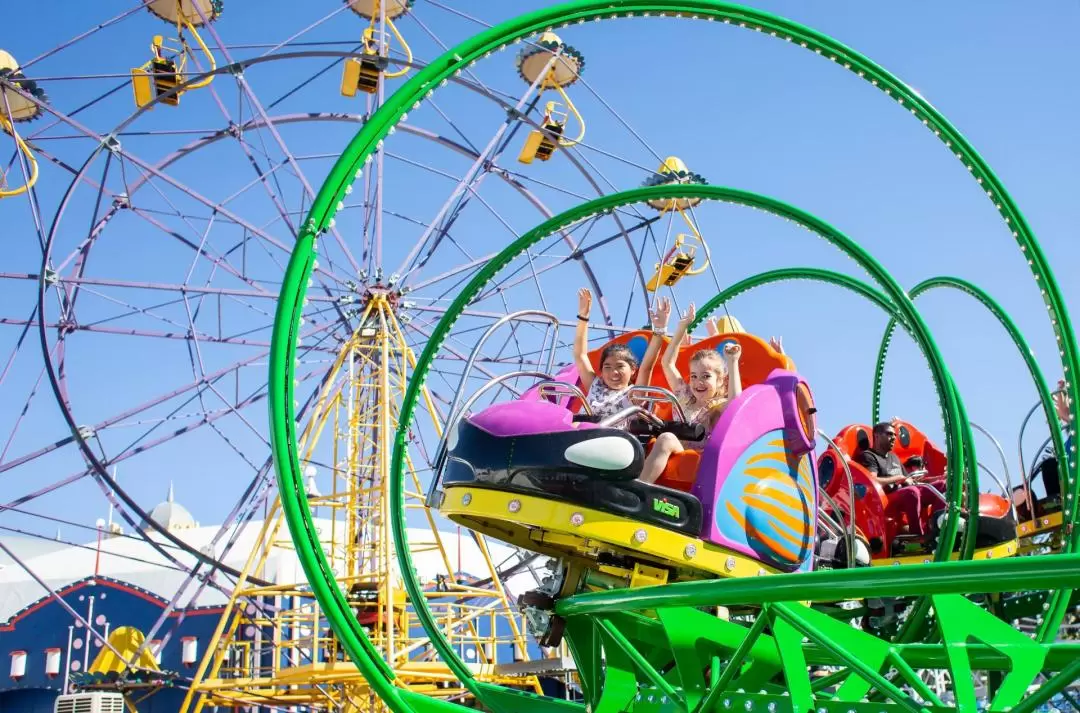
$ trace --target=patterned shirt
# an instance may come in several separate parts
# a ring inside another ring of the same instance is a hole
[[[599,376],[595,376],[586,396],[586,400],[594,417],[601,419],[606,418],[634,405],[628,395],[629,387],[619,390],[608,387]],[[610,425],[615,428],[625,428],[628,419],[623,419],[618,422]]]

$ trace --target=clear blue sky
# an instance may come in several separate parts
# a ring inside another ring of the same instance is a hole
[[[1033,281],[993,207],[947,150],[893,102],[825,60],[755,34],[701,23],[654,19],[592,24],[562,34],[587,57],[585,81],[662,155],[677,154],[711,182],[757,191],[793,203],[827,220],[867,247],[906,287],[940,273],[968,278],[991,292],[1020,324],[1051,381],[1060,375],[1049,325]],[[1074,312],[1080,304],[1077,282],[1080,168],[1079,99],[1072,70],[1080,64],[1080,51],[1070,33],[1080,20],[1080,5],[1062,2],[1019,7],[1003,0],[942,3],[777,2],[749,3],[817,28],[869,56],[920,91],[968,137],[1003,180],[1038,235]],[[752,293],[729,305],[749,331],[779,335],[816,391],[825,430],[868,419],[873,365],[884,321],[878,311],[831,287],[796,283]],[[1002,440],[1014,472],[1019,422],[1036,397],[1020,359],[994,320],[964,294],[936,293],[919,301],[952,370],[972,418]],[[191,379],[191,366],[180,342],[136,346],[124,337],[76,335],[68,352],[72,399],[81,422],[94,422]],[[249,471],[217,437],[202,435],[133,459],[120,473],[141,502],[150,507],[175,479],[178,496],[204,524],[220,520]],[[774,267],[812,265],[851,270],[852,264],[781,222],[742,210],[716,211],[712,244],[722,284]],[[128,217],[108,225],[90,273],[133,280],[183,282],[190,254]],[[144,60],[149,37],[168,28],[143,12],[31,67],[31,76],[121,75]],[[74,5],[53,0],[25,6],[0,43],[23,62],[132,6],[119,0]],[[337,3],[230,2],[216,28],[228,45],[279,41],[341,6]],[[940,436],[937,408],[927,370],[907,338],[897,339],[887,367],[885,415],[902,415]],[[132,128],[194,130],[193,136],[124,138],[124,147],[154,161],[205,131],[222,128],[222,114],[205,94],[191,94],[175,109],[155,109]],[[217,201],[254,179],[243,154],[225,147],[199,151],[169,173]],[[0,272],[38,272],[40,253],[28,202],[20,197],[0,202],[4,246]],[[651,168],[656,162],[580,84],[571,92],[589,122],[587,142]],[[430,221],[451,184],[388,169],[387,207],[404,215]],[[5,441],[40,372],[40,356],[33,331],[0,392],[0,438]],[[452,86],[436,96],[439,106],[474,144],[483,146],[499,123],[498,111]],[[18,456],[65,435],[48,388],[43,382],[7,457]],[[70,449],[0,476],[0,497],[5,501],[77,469],[78,455]],[[363,102],[338,97],[336,68],[275,108],[272,112],[359,111]],[[345,145],[355,126],[318,124],[283,128],[281,134],[294,153],[335,154]],[[295,61],[248,73],[264,105],[327,62]],[[124,80],[115,77],[45,82],[55,105],[69,112]],[[84,485],[42,502],[39,509],[90,522],[105,512],[102,497]],[[478,26],[419,0],[415,16],[449,45],[477,30]],[[132,110],[127,87],[78,116],[101,134],[120,123]],[[485,196],[518,232],[538,222],[538,214],[506,189],[485,184]],[[398,134],[387,149],[459,173],[468,166],[429,144]],[[35,303],[33,282],[0,280],[1,317],[25,319]],[[69,209],[61,242],[66,255],[84,234],[93,214],[93,193],[82,189]],[[544,3],[470,0],[453,6],[490,23]],[[521,92],[507,52],[478,65],[477,74],[502,91]],[[44,164],[38,195],[48,222],[71,175]],[[515,170],[584,192],[581,180],[559,161]],[[361,29],[356,17],[345,11],[309,35],[311,39],[354,39]],[[387,252],[400,260],[421,229],[388,217]],[[598,167],[621,189],[640,183],[642,171],[595,155]],[[264,195],[229,204],[259,226],[276,215]],[[93,146],[73,138],[47,145],[71,165],[80,165]],[[438,48],[410,18],[400,24],[421,59],[433,58]],[[621,266],[596,264],[597,276],[610,294],[629,290]],[[509,236],[489,215],[474,210],[462,225],[476,233]],[[266,457],[257,439],[234,422],[231,435],[253,461]],[[449,125],[429,108],[416,112],[411,123],[451,137]],[[682,299],[705,300],[714,290],[703,277],[680,284]],[[20,331],[0,325],[0,370]],[[548,296],[559,314],[572,320],[572,290]],[[304,165],[316,189],[331,163],[325,158]],[[577,201],[537,188],[556,211]],[[263,261],[261,279],[270,285],[280,274],[272,261]],[[999,470],[996,457],[982,440],[979,459]],[[251,409],[250,420],[265,432],[262,405]],[[270,230],[284,243],[291,239],[279,223]],[[240,390],[256,387],[255,366]],[[1028,443],[1029,450],[1046,435],[1042,426]],[[12,149],[0,140],[5,170]],[[219,486],[229,497],[204,497]]]

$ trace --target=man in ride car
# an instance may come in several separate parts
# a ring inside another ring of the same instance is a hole
[[[907,477],[903,465],[893,450],[896,442],[897,435],[895,426],[888,422],[883,422],[873,426],[873,442],[870,448],[864,449],[857,457],[857,461],[867,469],[871,475],[875,477],[884,488],[887,493],[895,490]]]
[[[923,519],[920,515],[922,508],[922,488],[930,486],[912,485],[903,465],[894,451],[897,435],[896,426],[889,422],[882,422],[873,427],[873,445],[859,453],[856,460],[878,481],[888,495],[889,503],[902,511],[906,515],[907,525],[901,530],[921,537],[926,534]]]

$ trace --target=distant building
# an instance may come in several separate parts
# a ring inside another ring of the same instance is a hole
[[[67,604],[103,636],[121,626],[134,626],[148,637],[160,667],[190,679],[202,657],[227,603],[226,595],[196,579],[180,592],[195,559],[155,534],[151,537],[178,562],[170,562],[150,545],[143,534],[125,534],[117,527],[105,526],[100,537],[80,545],[20,536],[3,536],[3,543]],[[0,712],[51,713],[55,697],[69,687],[71,675],[86,670],[100,650],[101,643],[23,568],[0,552]],[[214,544],[219,527],[201,527],[186,508],[175,501],[171,486],[166,500],[155,507],[149,516],[199,550],[221,552],[233,529]],[[263,576],[275,582],[304,582],[299,563],[289,547],[274,547]],[[465,573],[486,570],[470,537],[443,534],[445,545]],[[243,528],[224,562],[241,570],[255,545],[263,523],[255,520]],[[158,691],[137,706],[144,713],[176,713],[183,699],[184,690],[173,688]],[[434,556],[417,555],[416,563],[423,581],[431,582],[442,568]],[[162,612],[171,607],[167,622],[155,632],[149,631]],[[492,557],[505,557],[509,549],[495,546]],[[316,520],[316,527],[328,532],[330,520]],[[230,583],[218,573],[215,578],[226,590]],[[284,528],[279,538],[288,540]]]

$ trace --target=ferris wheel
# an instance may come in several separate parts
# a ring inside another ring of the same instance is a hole
[[[291,687],[298,668],[342,656],[304,581],[272,577],[272,551],[285,541],[268,455],[265,365],[280,277],[317,185],[345,138],[383,101],[387,85],[413,71],[413,50],[435,55],[445,46],[427,23],[475,28],[475,20],[436,6],[425,19],[408,3],[347,3],[321,16],[282,18],[261,42],[230,42],[223,3],[142,3],[24,63],[4,54],[5,132],[16,150],[5,174],[5,209],[25,211],[26,240],[5,275],[5,391],[10,394],[0,471],[5,472],[4,511],[15,531],[30,538],[58,525],[64,541],[94,537],[106,563],[150,557],[178,575],[156,592],[170,602],[136,649],[167,646],[179,629],[170,616],[175,608],[226,599],[222,628],[201,654],[187,705],[212,705],[229,678],[247,678],[246,691]],[[486,134],[438,122],[406,128],[409,147],[384,155],[349,211],[356,223],[333,231],[340,251],[320,268],[324,286],[309,321],[304,387],[307,492],[320,504],[322,540],[358,616],[380,641],[388,662],[419,688],[460,696],[412,620],[396,566],[385,506],[390,443],[406,378],[446,291],[480,266],[479,254],[463,256],[454,224],[486,219],[482,202],[460,196],[462,184],[487,177],[539,220],[554,214],[543,192],[494,160],[521,131],[508,123]],[[452,640],[492,679],[539,691],[529,659],[539,655],[513,606],[522,581],[537,584],[542,557],[496,544],[418,513],[410,529],[431,600]],[[423,500],[437,433],[453,394],[433,388],[429,431],[418,435],[411,464],[417,505]],[[305,682],[312,706],[369,694],[356,676],[332,683]],[[85,75],[69,77],[79,101],[41,91],[81,49],[88,58]],[[222,525],[201,529],[193,519],[162,520],[156,507],[167,489],[167,512],[197,497],[202,518]],[[273,674],[242,670],[237,652],[282,658]],[[315,645],[258,643],[266,628],[289,627],[297,641],[314,636]],[[56,598],[50,579],[13,553],[16,567]],[[129,71],[92,54],[101,46],[122,47]],[[485,89],[484,103],[500,112],[510,96]],[[394,180],[406,187],[391,206],[383,194]],[[442,208],[415,199],[418,192],[449,199]],[[425,283],[405,286],[403,276],[427,269]],[[417,225],[426,230],[410,244],[399,236]],[[541,280],[525,280],[516,290],[549,289]],[[519,364],[529,356],[510,350],[502,361]],[[581,59],[558,81],[570,84]],[[448,379],[462,365],[451,358]],[[588,257],[579,271],[589,281]]]

